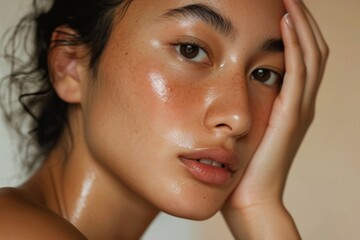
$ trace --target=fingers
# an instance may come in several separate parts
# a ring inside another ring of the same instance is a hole
[[[324,73],[327,57],[328,59],[329,50],[328,46],[324,38],[318,25],[313,17],[310,12],[304,4],[303,3],[304,10],[307,17],[312,28],[313,30],[314,28],[314,34],[317,41],[322,58],[322,67],[319,72],[319,76],[318,77],[320,81],[318,81],[319,84],[316,89],[318,89],[322,79]]]
[[[316,97],[325,67],[328,53],[328,48],[319,28],[314,19],[303,3],[297,0],[284,0],[286,8],[289,13],[293,23],[293,28],[291,29],[283,24],[283,35],[285,47],[287,43],[288,48],[285,48],[285,57],[294,58],[300,58],[297,60],[286,60],[286,62],[303,62],[303,64],[298,66],[301,70],[305,69],[305,72],[295,71],[291,65],[286,65],[287,73],[293,77],[285,78],[285,81],[293,81],[294,78],[303,82],[304,87],[298,87],[297,91],[302,91],[302,98],[297,101],[301,104],[296,107],[299,107],[303,118],[312,120]],[[299,47],[301,50],[301,54],[287,54],[286,51],[290,51],[290,48],[296,48],[297,52]],[[291,44],[294,38],[293,33],[297,35],[298,44]],[[285,17],[283,23],[287,23],[286,19]],[[292,97],[298,97],[298,93]],[[292,74],[298,74],[297,77]],[[294,87],[296,84],[291,83]]]
[[[245,174],[236,191],[240,195],[247,194],[252,199],[265,199],[270,196],[270,198],[276,195],[281,199],[288,172],[293,159],[312,118],[316,94],[318,89],[325,66],[327,54],[327,47],[323,37],[314,19],[302,3],[298,0],[284,0],[288,14],[282,19],[281,26],[281,31],[285,49],[285,59],[286,71],[282,88],[280,93],[274,103],[268,127],[262,140],[247,168]],[[241,186],[251,186],[243,189],[242,190]]]
[[[314,65],[314,60],[317,60],[318,56],[318,52],[319,50],[313,29],[311,27],[303,9],[301,2],[292,0],[286,0],[285,2],[287,9],[291,16],[294,21],[295,30],[296,30],[303,53],[305,62],[309,65],[306,67],[310,67]]]
[[[283,99],[287,99],[288,104],[287,109],[289,111],[297,111],[302,102],[303,92],[305,85],[306,72],[306,68],[300,43],[298,37],[294,28],[294,22],[290,14],[286,14],[282,22],[282,29],[283,39],[285,50],[285,58],[286,72],[284,82],[282,87],[281,92],[279,97]]]
[[[325,68],[329,50],[324,38],[318,25],[312,15],[304,4],[302,2],[302,8],[311,28],[313,31],[314,36],[319,50],[318,63],[319,66],[314,70],[315,77],[315,81],[309,81],[307,88],[306,94],[304,99],[308,102],[304,105],[308,105],[312,103],[315,103],[317,93],[322,80]]]
[[[325,40],[323,36],[319,27],[314,18],[308,9],[305,4],[302,4],[306,15],[312,28],[313,30],[314,28],[314,34],[316,38],[321,52],[327,57],[328,55],[329,50]]]

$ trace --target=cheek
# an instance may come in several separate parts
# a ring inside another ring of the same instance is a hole
[[[143,58],[140,59],[132,57],[133,53],[129,50],[127,53],[106,55],[105,53],[99,69],[98,81],[97,85],[93,87],[92,94],[88,98],[86,102],[88,103],[85,110],[86,134],[91,147],[100,150],[105,149],[114,156],[118,155],[122,160],[122,155],[115,152],[124,149],[135,149],[136,158],[142,158],[139,156],[139,146],[145,150],[151,143],[161,147],[162,141],[168,138],[173,139],[171,133],[181,126],[185,119],[192,118],[187,111],[191,105],[186,89],[186,85],[178,84],[177,78],[174,74],[164,67],[161,61],[156,61]],[[121,149],[109,149],[114,145],[121,146]]]
[[[254,127],[262,129],[262,131],[264,131],[268,124],[271,113],[273,103],[276,96],[275,94],[263,94],[265,95],[260,94],[256,94],[250,101],[250,106],[252,110],[253,119],[253,123]]]

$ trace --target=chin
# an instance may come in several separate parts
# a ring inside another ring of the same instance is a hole
[[[219,210],[218,208],[216,209],[204,209],[198,210],[200,209],[196,209],[193,207],[189,207],[191,208],[180,208],[175,210],[165,211],[164,212],[168,214],[176,217],[181,218],[198,221],[201,221],[206,220],[210,218],[216,214]]]
[[[177,196],[173,199],[168,200],[166,204],[160,210],[168,214],[181,218],[185,218],[187,219],[200,221],[209,219],[219,211],[223,205],[226,199],[223,195],[219,197],[215,195],[207,195],[196,193],[189,193],[189,197],[181,196]]]

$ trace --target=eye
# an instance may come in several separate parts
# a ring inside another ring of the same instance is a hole
[[[275,71],[263,68],[261,68],[254,70],[251,74],[251,78],[255,80],[259,81],[266,85],[270,86],[274,86],[276,85],[281,86],[283,80],[283,76],[279,73],[275,72]]]
[[[192,62],[204,63],[209,64],[210,62],[207,52],[201,47],[196,44],[192,43],[182,43],[175,45],[175,47],[178,53],[187,60],[194,61]]]

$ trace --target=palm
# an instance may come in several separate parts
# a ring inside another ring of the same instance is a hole
[[[268,127],[265,133],[264,137],[252,159],[251,159],[242,179],[237,187],[228,200],[228,204],[233,208],[240,209],[256,204],[260,204],[266,201],[280,200],[286,178],[288,172],[294,156],[299,145],[306,130],[307,126],[296,127],[296,119],[289,121],[284,121],[284,119],[289,119],[288,112],[279,97],[275,102]],[[289,132],[283,132],[285,128]]]

